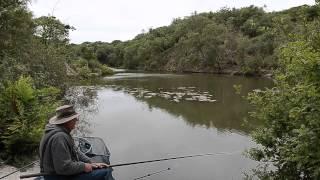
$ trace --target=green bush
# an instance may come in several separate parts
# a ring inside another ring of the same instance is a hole
[[[100,62],[94,59],[88,60],[86,60],[82,58],[72,62],[72,66],[78,73],[80,77],[84,78],[97,77],[102,76],[109,75],[113,74],[113,71],[106,65],[101,64]]]
[[[251,75],[258,74],[260,70],[259,64],[260,65],[257,57],[249,56],[250,57],[246,57],[246,60],[241,67],[242,74],[243,73],[247,75]]]
[[[264,176],[271,176],[275,179],[320,179],[320,95],[320,52],[312,48],[309,42],[301,41],[290,43],[285,47],[281,49],[280,58],[280,67],[279,71],[276,75],[276,87],[262,91],[257,91],[250,94],[249,99],[251,103],[255,107],[255,111],[251,113],[251,117],[258,121],[264,122],[264,126],[254,132],[253,137],[256,142],[261,145],[261,148],[254,148],[249,153],[252,158],[259,161],[271,163],[276,167],[274,170],[267,170],[263,172]]]
[[[114,73],[112,69],[111,69],[106,65],[101,65],[100,69],[101,67],[101,72],[103,76],[108,75],[112,75]]]
[[[88,66],[88,64],[87,60],[80,58],[78,59],[73,61],[72,63],[72,67],[78,69],[76,68],[80,68],[84,66]]]
[[[56,99],[60,92],[59,89],[52,87],[40,89],[35,89],[31,77],[20,77],[16,82],[6,82],[3,88],[0,92],[0,124],[1,122],[0,131],[0,148],[3,156],[12,157],[18,154],[30,153],[31,152],[38,148],[38,144],[42,135],[44,127],[48,118],[49,113],[52,113],[59,103]]]
[[[90,68],[87,66],[82,66],[84,67],[77,68],[77,71],[81,77],[88,78],[90,77],[90,73],[92,72]]]
[[[101,64],[97,61],[99,60],[91,59],[93,60],[88,60],[88,65],[90,69],[100,68]]]

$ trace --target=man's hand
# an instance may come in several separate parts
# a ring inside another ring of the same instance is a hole
[[[90,163],[85,163],[85,167],[84,172],[88,173],[92,171],[94,170],[92,169],[97,169],[109,167],[109,165],[104,163],[94,163],[88,164]]]
[[[85,167],[84,172],[88,173],[92,171],[94,167],[93,166],[92,164],[86,163],[85,162]]]
[[[99,168],[104,168],[109,167],[109,165],[104,163],[93,163],[91,164],[94,169],[98,168],[101,169]]]

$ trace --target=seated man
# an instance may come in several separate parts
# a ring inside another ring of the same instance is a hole
[[[79,114],[75,112],[73,106],[67,105],[56,108],[56,116],[52,117],[47,125],[46,124],[45,132],[40,143],[40,149],[39,147],[40,157],[40,168],[41,172],[51,174],[44,176],[45,180],[69,179],[76,180],[90,179],[99,180],[115,180],[112,176],[112,169],[107,167],[108,165],[104,163],[95,163],[90,161],[92,160],[76,148],[72,137],[69,133],[74,129],[79,117]]]

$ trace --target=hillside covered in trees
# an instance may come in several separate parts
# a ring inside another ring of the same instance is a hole
[[[300,35],[308,32],[309,25],[313,22],[315,18],[319,17],[319,7],[305,5],[278,12],[265,12],[263,8],[252,6],[239,9],[234,9],[224,8],[217,12],[200,13],[194,12],[191,16],[174,19],[170,25],[154,29],[150,28],[148,32],[137,35],[134,39],[123,42],[116,40],[110,43],[98,42],[91,43],[87,42],[77,46],[81,49],[81,52],[94,56],[102,63],[115,67],[153,71],[190,72],[237,73],[241,74],[254,75],[266,74],[278,67],[277,50],[281,44],[291,41],[293,34]]]

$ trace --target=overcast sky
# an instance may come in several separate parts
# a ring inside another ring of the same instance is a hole
[[[69,0],[33,0],[29,7],[36,17],[44,15],[53,15],[57,17],[64,23],[74,26],[76,30],[70,33],[71,42],[76,43],[81,43],[85,41],[99,41],[110,42],[114,40],[128,40],[134,38],[137,34],[141,33],[143,29],[147,31],[150,27],[154,28],[169,25],[174,18],[188,16],[194,11],[201,12],[217,11],[223,7],[234,7],[238,8],[253,5],[261,7],[266,5],[265,11],[277,11],[305,4],[313,5],[315,0],[156,0]]]

